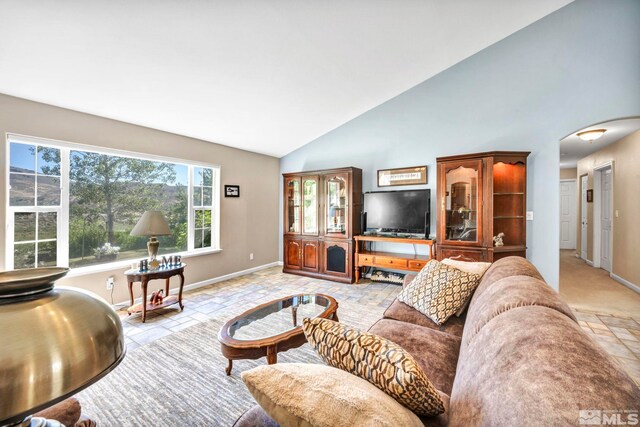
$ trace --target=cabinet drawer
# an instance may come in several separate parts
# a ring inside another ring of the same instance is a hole
[[[424,260],[409,260],[408,263],[408,267],[411,269],[420,270],[426,265],[428,261]]]
[[[359,255],[358,258],[358,263],[361,264],[372,264],[374,261],[374,257],[371,255]]]
[[[386,257],[376,256],[374,259],[375,264],[379,266],[385,266],[391,268],[407,268],[407,260],[405,259],[390,258]]]
[[[482,262],[487,261],[486,252],[482,250],[478,250],[455,248],[450,248],[440,247],[438,257],[439,261],[446,258],[451,258],[463,261],[477,261]]]

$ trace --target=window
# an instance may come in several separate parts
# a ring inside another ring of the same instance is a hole
[[[139,157],[126,154],[93,150],[71,144],[49,142],[22,137],[9,136],[9,198],[7,267],[16,269],[40,266],[68,266],[72,268],[145,258],[147,237],[130,236],[130,232],[145,210],[159,210],[163,212],[172,232],[171,236],[160,236],[160,255],[218,249],[218,167]]]
[[[10,186],[9,205],[17,207],[8,214],[9,225],[7,238],[14,240],[13,256],[15,268],[24,268],[36,266],[56,266],[59,261],[57,257],[58,238],[58,219],[60,212],[61,191],[60,186],[60,150],[37,145],[10,144],[9,180]]]
[[[211,246],[211,235],[213,202],[213,169],[209,168],[202,168],[196,167],[194,171],[193,201],[195,222],[194,223],[194,235],[193,240],[194,248],[203,248]]]

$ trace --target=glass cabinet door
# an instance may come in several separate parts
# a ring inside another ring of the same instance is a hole
[[[318,234],[318,194],[317,196],[318,179],[315,177],[304,177],[302,180],[302,195],[303,193],[302,214],[303,219],[302,224],[302,233],[316,235]]]
[[[481,168],[483,163],[474,161],[446,168],[443,206],[444,214],[445,237],[446,241],[469,242],[478,242],[480,238],[477,225],[481,222]]]
[[[342,234],[346,234],[347,202],[347,177],[344,173],[327,177],[325,189],[326,223],[326,233]]]
[[[301,195],[300,180],[295,178],[288,178],[285,182],[285,189],[286,205],[285,220],[286,222],[285,233],[290,233],[299,234],[301,229]]]

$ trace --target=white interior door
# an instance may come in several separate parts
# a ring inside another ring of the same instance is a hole
[[[564,180],[560,182],[560,249],[576,249],[576,180]]]
[[[611,271],[611,250],[612,210],[611,179],[612,175],[611,167],[602,171],[601,176],[601,217],[600,215],[601,223],[600,258],[600,267],[608,271]]]
[[[585,260],[587,259],[587,230],[588,226],[587,219],[587,175],[581,177],[581,258]]]

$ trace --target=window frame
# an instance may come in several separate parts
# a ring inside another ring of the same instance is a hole
[[[221,166],[216,164],[124,150],[29,136],[7,132],[6,137],[5,163],[6,167],[5,175],[6,181],[5,210],[6,214],[5,225],[6,234],[5,243],[5,267],[8,271],[14,268],[14,220],[16,212],[57,212],[57,266],[69,267],[69,198],[70,176],[70,152],[74,150],[151,161],[177,164],[188,168],[187,179],[188,239],[187,250],[167,255],[180,255],[184,258],[213,253],[221,252],[220,241],[220,210]],[[17,143],[49,147],[59,149],[61,158],[60,183],[60,206],[10,206],[10,151],[12,142]],[[195,249],[194,244],[194,233],[195,209],[193,203],[194,171],[196,167],[212,169],[213,194],[212,196],[211,247]],[[67,276],[76,276],[121,268],[133,264],[137,259],[129,259],[100,264],[72,268]]]

